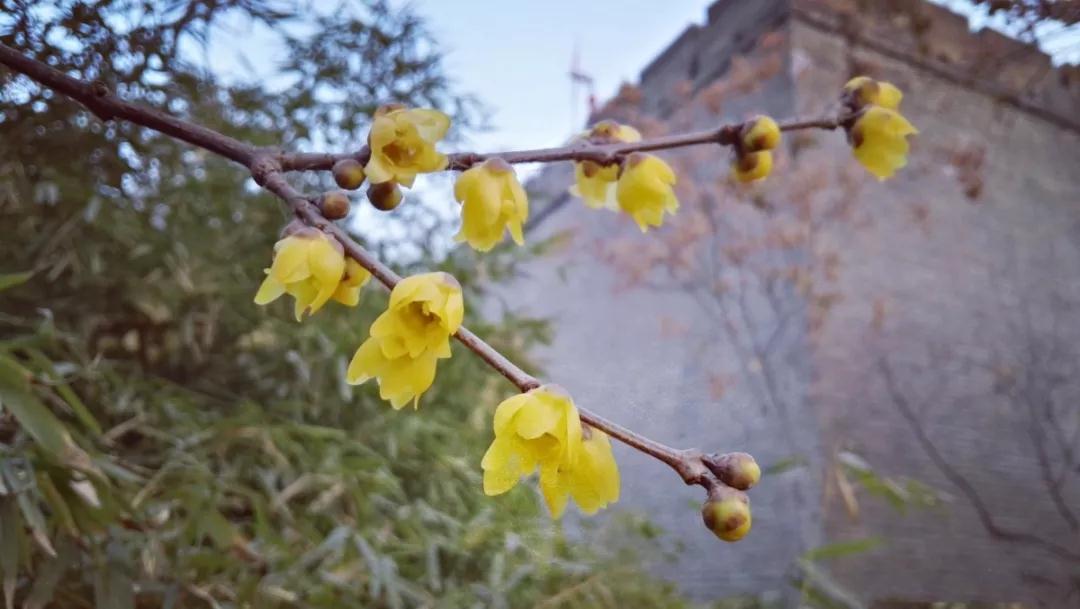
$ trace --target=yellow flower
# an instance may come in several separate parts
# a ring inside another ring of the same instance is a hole
[[[616,197],[619,208],[632,216],[643,233],[651,226],[657,227],[662,225],[664,213],[674,214],[680,205],[672,187],[676,182],[676,177],[670,166],[658,157],[648,154],[634,152],[629,155],[617,183]]]
[[[764,151],[746,153],[736,157],[735,161],[732,165],[732,174],[737,181],[744,183],[751,182],[765,178],[771,173],[772,165],[772,155],[771,151],[766,150]]]
[[[618,500],[620,488],[619,472],[613,456],[608,435],[598,430],[585,427],[582,435],[583,439],[576,463],[563,464],[552,470],[541,468],[540,488],[553,517],[558,518],[564,512],[568,499],[572,497],[582,512],[590,515]]]
[[[849,132],[849,140],[853,146],[855,158],[869,171],[880,180],[888,179],[899,169],[906,165],[909,146],[907,136],[918,133],[917,129],[898,112],[881,106],[867,106],[859,115]]]
[[[746,152],[755,152],[775,149],[780,144],[781,132],[775,120],[770,117],[762,115],[744,124],[741,134],[741,149]]]
[[[393,181],[408,187],[412,185],[417,174],[443,170],[447,163],[447,157],[435,150],[435,144],[444,137],[450,125],[450,119],[445,113],[431,109],[394,109],[381,113],[377,112],[372,124],[369,136],[370,157],[364,171],[369,181],[374,184]]]
[[[615,194],[615,185],[619,175],[619,169],[617,165],[604,166],[592,161],[575,162],[575,184],[569,189],[572,195],[582,198],[587,206],[597,209],[602,208],[617,209]],[[594,144],[605,144],[623,142],[636,142],[641,140],[641,135],[635,128],[612,121],[601,121],[583,135],[583,139]]]
[[[524,190],[518,181],[511,166],[503,159],[493,158],[464,172],[455,184],[455,197],[462,205],[462,227],[455,238],[459,241],[466,241],[477,251],[488,251],[503,239],[504,230],[509,230],[514,242],[521,246],[524,242],[522,226],[528,216],[528,200]]]
[[[345,272],[339,284],[332,297],[336,301],[347,306],[354,306],[358,304],[360,292],[363,286],[366,285],[371,278],[371,274],[355,260],[351,258],[346,258],[345,265]]]
[[[852,105],[857,108],[868,105],[875,105],[894,110],[898,109],[903,96],[899,88],[888,82],[875,80],[865,76],[858,76],[848,81],[845,85],[843,90],[846,95],[850,96]]]
[[[411,276],[403,280],[392,290],[387,310],[379,316],[371,326],[368,339],[358,348],[347,370],[346,380],[351,384],[360,384],[372,378],[378,379],[381,397],[398,410],[411,400],[417,407],[419,398],[433,383],[438,359],[449,358],[451,354],[449,340],[461,325],[464,313],[464,307],[460,284],[447,273],[437,272]]]
[[[735,156],[732,163],[731,174],[738,182],[747,183],[763,179],[771,173],[773,162],[771,150],[775,149],[780,143],[781,133],[779,126],[771,117],[762,115],[744,123],[740,131],[738,141],[734,144]]]
[[[275,255],[271,268],[265,270],[266,276],[255,297],[254,302],[261,305],[274,301],[285,292],[296,298],[295,313],[297,320],[301,320],[304,313],[315,314],[338,290],[346,271],[346,262],[341,245],[320,231],[305,227],[275,243]]]
[[[491,497],[512,489],[520,479],[540,468],[540,486],[550,511],[555,518],[560,518],[571,496],[584,512],[590,514],[619,498],[619,475],[606,434],[583,427],[577,410],[571,398],[558,386],[545,386],[508,398],[497,407],[494,419],[495,438],[481,462],[484,473],[484,492]]]

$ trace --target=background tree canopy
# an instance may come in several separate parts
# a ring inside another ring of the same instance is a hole
[[[478,462],[488,441],[490,408],[511,390],[473,358],[457,357],[444,365],[419,414],[387,409],[370,385],[355,389],[343,382],[346,359],[387,297],[380,289],[367,289],[360,311],[328,310],[313,323],[298,325],[281,303],[264,311],[250,302],[286,214],[276,201],[257,191],[242,169],[154,133],[121,123],[103,123],[75,104],[7,71],[0,71],[0,476],[0,570],[5,606],[341,606],[680,606],[671,589],[634,574],[630,531],[651,534],[644,523],[618,523],[568,540],[538,507],[534,493],[520,490],[494,501],[482,495]],[[0,41],[79,78],[103,80],[122,95],[254,143],[295,149],[360,143],[375,105],[395,101],[443,108],[465,127],[478,123],[479,105],[453,88],[432,39],[415,16],[378,2],[347,4],[332,14],[314,14],[295,2],[253,0],[0,2]],[[278,84],[225,82],[194,52],[226,18],[270,25],[290,51]],[[386,232],[420,247],[405,259],[396,240],[370,244],[407,267],[450,270],[479,303],[478,275],[490,281],[514,272],[515,253],[462,264],[431,240],[440,216],[422,205],[409,205],[386,221]],[[495,326],[469,315],[467,322],[520,362],[525,349],[547,335],[543,322],[510,318]]]

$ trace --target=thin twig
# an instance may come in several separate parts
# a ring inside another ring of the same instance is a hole
[[[592,161],[602,164],[611,164],[634,152],[643,152],[703,145],[732,145],[736,140],[741,124],[726,124],[714,129],[654,138],[631,142],[608,144],[595,144],[584,141],[561,147],[489,153],[463,152],[448,154],[447,170],[464,170],[492,158],[498,158],[512,164],[529,163],[546,163],[562,161]],[[357,151],[349,153],[283,153],[278,156],[283,170],[290,171],[330,170],[337,161],[351,159],[366,164],[370,156],[370,149],[366,145]],[[778,123],[781,131],[816,129],[833,130],[843,125],[849,116],[807,120],[794,120]]]
[[[370,155],[366,147],[355,153],[285,153],[275,149],[261,148],[157,110],[128,102],[113,94],[103,83],[81,81],[0,43],[0,63],[82,104],[103,120],[120,120],[146,127],[217,154],[247,167],[256,182],[286,202],[297,216],[309,225],[319,228],[339,241],[347,255],[356,260],[387,288],[392,289],[402,277],[377,259],[337,225],[326,219],[312,200],[291,186],[283,176],[285,171],[330,169],[338,159],[353,158],[363,161]],[[448,169],[459,170],[497,156],[511,163],[593,160],[602,163],[613,162],[632,152],[667,149],[706,144],[732,144],[741,125],[725,125],[712,130],[617,144],[575,144],[568,147],[487,154],[475,153],[450,154]],[[586,409],[579,409],[582,421],[628,445],[671,466],[687,484],[697,484],[709,489],[721,484],[696,449],[679,450],[645,437]],[[457,339],[523,392],[541,386],[538,381],[463,326],[456,334]],[[781,123],[780,130],[813,129],[834,129],[843,124],[844,117]]]

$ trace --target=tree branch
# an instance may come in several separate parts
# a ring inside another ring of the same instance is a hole
[[[323,231],[340,242],[346,254],[357,261],[388,289],[392,289],[402,277],[378,260],[340,227],[324,217],[313,200],[288,183],[283,174],[285,170],[329,169],[339,158],[362,158],[358,155],[308,154],[284,154],[274,150],[260,148],[199,125],[182,120],[157,110],[127,102],[112,94],[103,84],[85,82],[62,73],[0,43],[0,63],[82,104],[103,120],[120,120],[151,129],[207,150],[246,166],[257,183],[286,202],[295,214],[306,223]],[[698,484],[709,490],[722,484],[706,465],[701,452],[695,449],[679,450],[650,439],[586,409],[578,408],[582,421],[631,447],[666,463],[680,475],[686,484]],[[465,327],[461,327],[454,337],[522,391],[534,389],[542,384]],[[577,148],[512,153],[515,162],[596,158],[601,156],[575,156],[579,154],[622,154],[628,152],[627,145],[609,147],[592,147],[588,149],[611,148],[599,153]],[[733,127],[723,127],[710,135],[692,134],[636,143],[636,150],[650,150],[705,143],[709,137],[717,139],[720,132]],[[482,161],[492,155],[465,153],[456,155],[453,168],[460,168]]]
[[[714,129],[614,144],[595,144],[581,142],[561,147],[489,153],[463,152],[448,154],[447,170],[464,170],[490,159],[499,158],[511,164],[530,163],[545,163],[563,161],[592,161],[603,165],[616,163],[630,153],[680,148],[701,145],[731,145],[735,143],[742,123],[723,125]],[[284,153],[279,157],[283,170],[290,171],[330,170],[337,161],[351,159],[365,164],[370,156],[370,149],[366,145],[359,150],[351,153]],[[846,123],[852,117],[846,115],[832,118],[782,122],[778,124],[781,131],[816,129],[834,130]]]

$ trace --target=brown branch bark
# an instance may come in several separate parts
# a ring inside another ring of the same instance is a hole
[[[284,177],[283,171],[329,168],[339,158],[363,158],[359,152],[355,155],[311,154],[283,154],[276,150],[260,148],[154,109],[130,103],[112,94],[103,84],[81,81],[25,56],[11,47],[0,44],[0,63],[82,104],[103,120],[121,120],[151,129],[217,154],[247,167],[258,184],[285,201],[299,218],[338,240],[348,256],[356,260],[387,288],[391,289],[401,280],[400,276],[377,259],[337,225],[323,217],[314,201],[294,188]],[[695,449],[682,450],[673,448],[639,434],[584,408],[578,408],[582,421],[633,448],[662,461],[674,469],[687,484],[697,484],[709,489],[721,484],[705,464],[701,452]],[[538,387],[541,383],[463,326],[456,334],[457,339],[523,392]],[[596,158],[590,150],[577,148],[512,153],[515,162],[566,160]],[[691,134],[638,143],[637,150],[651,150],[704,143],[707,137],[702,134]],[[491,155],[466,153],[453,156],[457,169],[482,161]],[[617,146],[601,154],[624,153],[624,147]],[[710,137],[717,138],[724,127]]]
[[[736,140],[741,124],[726,124],[714,129],[647,139],[641,141],[612,144],[591,144],[584,142],[562,147],[489,153],[463,152],[449,154],[447,170],[464,170],[492,158],[499,158],[511,164],[590,160],[602,164],[613,164],[630,153],[653,151],[703,145],[732,145]],[[280,155],[281,167],[287,171],[330,170],[338,160],[353,159],[365,164],[370,156],[370,149],[366,145],[359,150],[351,153],[288,153]],[[779,122],[780,131],[815,129],[833,130],[840,127],[850,116],[840,116],[833,118]]]

